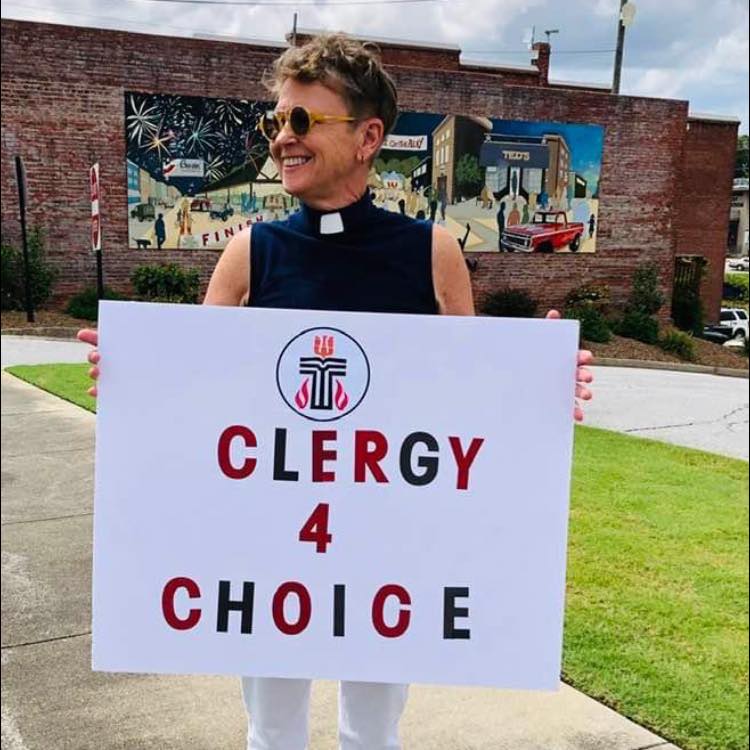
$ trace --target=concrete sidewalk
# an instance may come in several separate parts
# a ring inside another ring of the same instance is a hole
[[[245,721],[238,680],[232,678],[183,677],[93,673],[90,668],[90,613],[94,416],[3,373],[2,378],[2,668],[2,746],[4,750],[167,750],[227,750],[244,748]],[[675,747],[568,686],[553,694],[414,686],[401,728],[405,750],[619,750],[671,749]],[[311,712],[311,750],[333,750],[336,746],[336,687],[330,682],[316,683]]]

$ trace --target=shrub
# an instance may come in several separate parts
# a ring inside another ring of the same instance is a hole
[[[26,306],[25,291],[25,274],[22,250],[11,244],[3,241],[1,255],[1,287],[0,294],[2,310],[24,310]],[[33,308],[39,308],[49,299],[57,273],[46,261],[44,230],[35,226],[28,234],[29,275]]]
[[[615,332],[622,336],[641,341],[648,344],[657,344],[659,335],[659,322],[652,317],[661,307],[664,301],[664,297],[659,290],[659,278],[658,269],[655,264],[645,264],[638,267],[633,275],[631,291],[625,310],[625,315],[616,323]]]
[[[606,319],[605,314],[609,307],[610,298],[608,286],[587,283],[574,288],[566,295],[564,309],[564,317],[579,320],[581,327],[581,338],[592,342],[605,343],[611,340],[612,333]]]
[[[89,287],[72,297],[69,301],[66,307],[65,312],[73,317],[90,321],[94,321],[98,320],[98,302],[97,289]],[[118,300],[125,299],[124,296],[106,287],[105,286],[103,298],[107,300]]]
[[[658,321],[649,315],[642,312],[628,311],[617,323],[615,327],[615,332],[621,336],[638,340],[648,344],[657,344],[659,336],[659,326]]]
[[[612,337],[612,333],[605,317],[602,312],[590,303],[582,302],[580,303],[566,306],[564,316],[569,319],[577,319],[580,323],[580,335],[582,339],[592,342],[602,343],[606,343],[610,341]]]
[[[626,310],[630,312],[642,313],[648,316],[656,314],[664,304],[664,298],[659,289],[659,275],[657,266],[653,264],[644,264],[637,268],[633,275],[631,291]]]
[[[700,335],[704,327],[704,310],[699,291],[686,286],[679,286],[674,289],[671,313],[675,325],[680,329],[691,332],[695,335]]]
[[[197,303],[200,286],[200,280],[198,271],[194,269],[183,269],[175,264],[165,264],[163,265],[146,265],[137,267],[132,274],[131,279],[136,295],[142,300],[154,302]]]
[[[724,279],[724,290],[723,295],[724,299],[735,302],[743,302],[747,303],[749,300],[749,275],[746,273],[727,273]]]
[[[535,316],[539,303],[526,291],[507,287],[491,293],[482,306],[481,311],[486,315],[502,317],[515,317],[528,318]]]
[[[667,352],[674,353],[681,359],[688,361],[694,361],[696,357],[693,337],[686,332],[674,329],[670,329],[659,338],[658,344],[660,348]]]
[[[610,295],[609,288],[605,285],[588,284],[588,283],[579,286],[573,289],[566,295],[565,302],[565,307],[575,306],[584,303],[596,308],[603,312],[608,308],[610,301]]]

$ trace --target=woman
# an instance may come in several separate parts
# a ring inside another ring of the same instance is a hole
[[[343,35],[324,35],[298,48],[290,48],[276,62],[266,84],[277,98],[277,106],[260,123],[286,191],[301,200],[301,210],[283,221],[256,223],[233,238],[226,247],[212,275],[203,304],[426,314],[473,315],[474,310],[468,273],[458,243],[443,227],[375,207],[366,189],[370,168],[397,116],[395,86],[375,55],[365,46]],[[310,680],[244,677],[243,693],[251,720],[248,742],[250,750],[303,750],[307,745],[307,721]],[[350,682],[341,684],[339,721],[341,749],[391,750],[399,747],[398,724],[407,698],[407,686]],[[99,353],[91,352],[92,378],[98,377]],[[79,338],[96,345],[96,332],[82,331]],[[590,393],[579,381],[578,398],[590,398]],[[581,368],[578,380],[588,382],[591,376]],[[583,353],[581,365],[591,356]]]

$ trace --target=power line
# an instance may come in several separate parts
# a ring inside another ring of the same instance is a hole
[[[64,16],[76,16],[91,20],[113,22],[130,26],[136,26],[148,29],[150,33],[158,34],[163,30],[168,30],[184,32],[193,35],[197,29],[165,24],[160,21],[154,22],[139,21],[126,19],[119,17],[100,16],[87,13],[37,6],[29,6],[14,2],[6,2],[2,9],[11,6],[25,10],[44,11],[58,13]],[[277,39],[263,38],[257,37],[257,41],[266,42],[282,46],[281,42]],[[48,22],[53,23],[64,23],[64,21],[36,21],[40,23]],[[116,31],[123,29],[112,29]]]
[[[616,49],[582,50],[559,50],[553,47],[551,52],[555,55],[562,54],[607,54],[614,53]],[[487,49],[483,50],[473,49],[466,49],[461,52],[468,53],[497,54],[520,54],[527,55],[532,51],[528,49],[520,50],[493,50]]]
[[[318,0],[144,0],[148,2],[205,5],[256,6],[268,6],[273,7],[292,6],[296,7],[303,6],[315,7],[321,9],[337,6],[384,5],[395,4],[436,3],[443,3],[445,0],[339,0],[335,2],[327,2],[323,3]]]

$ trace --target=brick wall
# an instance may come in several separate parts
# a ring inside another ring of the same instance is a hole
[[[12,156],[22,154],[27,168],[30,211],[29,222],[46,228],[50,256],[61,272],[56,292],[64,297],[95,281],[95,262],[89,251],[88,166],[99,160],[104,194],[101,201],[106,282],[113,287],[126,288],[132,268],[155,257],[127,249],[127,197],[124,126],[124,90],[197,96],[267,98],[258,79],[281,48],[2,20],[2,223],[5,236],[18,235],[18,212]],[[544,306],[559,306],[568,290],[585,281],[609,283],[616,305],[627,297],[631,273],[640,262],[651,261],[660,266],[665,294],[670,294],[676,230],[693,245],[718,256],[724,250],[730,197],[719,211],[725,185],[723,166],[718,170],[705,144],[712,140],[723,156],[734,150],[735,129],[706,123],[687,131],[687,102],[612,96],[607,93],[545,86],[546,69],[537,75],[454,65],[451,50],[417,52],[381,45],[383,56],[398,85],[401,109],[480,115],[500,118],[601,124],[606,128],[601,182],[597,252],[592,255],[554,255],[476,254],[480,264],[473,277],[477,298],[504,284],[528,288]],[[697,175],[717,206],[703,222],[693,221],[692,206],[676,197],[686,174]],[[159,258],[198,267],[206,282],[218,257],[215,251],[161,251]],[[435,63],[446,56],[445,70]]]
[[[737,134],[737,123],[689,119],[685,142],[682,169],[679,181],[675,252],[679,255],[703,255],[708,261],[703,281],[702,297],[709,322],[716,322],[721,304],[729,218],[735,162]]]

